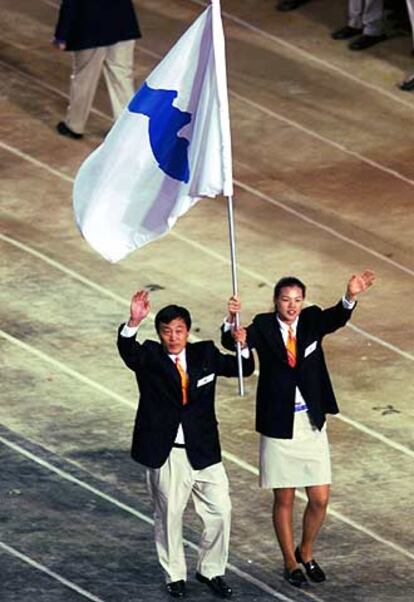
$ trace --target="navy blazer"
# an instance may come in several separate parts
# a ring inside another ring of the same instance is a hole
[[[148,467],[158,468],[164,464],[174,444],[179,424],[182,424],[188,458],[193,468],[198,470],[220,462],[221,454],[215,409],[215,389],[217,376],[236,377],[238,372],[236,355],[222,354],[211,340],[186,344],[187,373],[189,378],[188,403],[183,407],[180,376],[176,367],[160,343],[150,340],[138,343],[134,337],[124,337],[120,335],[122,324],[118,333],[118,350],[126,365],[135,372],[140,394],[133,435],[131,455],[138,462]],[[243,372],[247,376],[254,372],[254,360],[251,353],[249,359],[243,359]]]
[[[257,389],[256,404],[256,430],[266,436],[291,440],[293,434],[295,390],[297,386],[307,404],[313,422],[319,430],[324,426],[326,414],[335,414],[339,411],[326,364],[322,344],[323,337],[345,325],[353,311],[344,308],[341,300],[338,304],[325,310],[315,306],[306,307],[300,313],[297,326],[297,363],[295,368],[289,367],[286,349],[278,323],[275,312],[256,315],[251,325],[247,327],[247,337],[248,347],[256,349],[260,363],[260,370]],[[235,347],[230,332],[222,332],[222,345],[229,350]]]
[[[55,39],[66,42],[66,50],[75,51],[112,45],[118,42],[140,38],[141,34],[133,5],[131,0],[62,0],[57,25],[55,31]]]

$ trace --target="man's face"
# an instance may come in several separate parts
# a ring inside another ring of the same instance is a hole
[[[185,348],[190,333],[183,319],[177,318],[167,324],[161,323],[159,327],[159,335],[161,342],[168,353],[177,355]]]
[[[279,296],[275,300],[275,305],[279,318],[288,325],[292,324],[299,315],[302,309],[304,301],[302,290],[296,286],[290,287],[283,287],[280,292]]]

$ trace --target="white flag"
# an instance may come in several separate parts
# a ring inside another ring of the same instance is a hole
[[[149,76],[125,109],[102,144],[82,164],[76,177],[74,188],[74,208],[77,224],[82,234],[91,246],[109,261],[116,262],[135,249],[167,233],[178,219],[203,196],[232,195],[232,166],[224,42],[219,0],[212,0],[212,4],[201,14]]]

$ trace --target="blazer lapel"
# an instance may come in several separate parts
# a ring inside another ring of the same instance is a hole
[[[181,382],[179,373],[177,368],[174,363],[171,359],[168,354],[161,345],[160,348],[160,360],[165,369],[169,379],[172,381],[172,385],[176,390],[177,395],[176,398],[177,401],[175,402],[177,405],[181,405]]]
[[[267,319],[264,325],[263,332],[269,344],[274,352],[283,360],[287,362],[287,354],[286,349],[276,316],[277,314],[273,313],[266,316]]]
[[[187,372],[189,380],[189,386],[188,384],[189,393],[196,388],[197,376],[197,372],[199,371],[200,367],[195,353],[194,348],[191,343],[187,343],[186,348],[186,354]],[[191,394],[189,394],[189,401],[191,401]]]
[[[304,355],[305,341],[305,336],[303,322],[302,317],[303,316],[299,315],[296,334],[297,344],[297,364],[301,363],[303,359]]]

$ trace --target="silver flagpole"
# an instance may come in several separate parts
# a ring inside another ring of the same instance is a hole
[[[228,222],[230,246],[231,264],[233,296],[238,294],[236,262],[235,234],[234,229],[233,200],[233,196],[227,196],[228,218]],[[241,345],[238,341],[236,344],[237,355],[238,371],[239,393],[240,396],[244,396],[244,391],[243,372],[241,350]],[[238,313],[236,315],[236,327],[240,327],[240,317]]]

